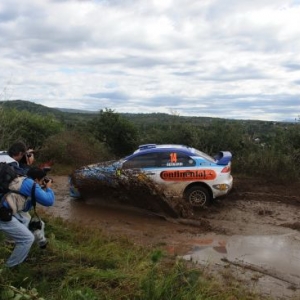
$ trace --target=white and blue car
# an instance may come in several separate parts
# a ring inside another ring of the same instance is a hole
[[[140,145],[135,152],[128,156],[117,161],[95,164],[82,167],[74,171],[70,178],[70,193],[72,197],[80,197],[87,181],[93,181],[94,185],[105,186],[111,187],[115,189],[121,189],[123,185],[121,184],[122,180],[129,180],[127,174],[133,174],[142,178],[147,178],[162,190],[167,198],[180,198],[185,200],[195,207],[202,207],[207,205],[217,197],[224,196],[231,190],[233,183],[233,179],[231,175],[231,166],[232,154],[228,151],[220,151],[214,158],[194,148],[182,145],[167,144],[163,145],[151,144]]]

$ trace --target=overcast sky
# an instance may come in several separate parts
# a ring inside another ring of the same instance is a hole
[[[160,112],[185,116],[203,116],[236,119],[246,119],[278,121],[299,118],[300,111],[300,0],[97,0],[0,0],[0,100],[26,100],[47,106],[95,111],[108,108],[118,112],[145,113]]]

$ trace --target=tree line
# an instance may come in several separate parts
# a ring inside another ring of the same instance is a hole
[[[31,111],[25,108],[16,108],[3,105],[0,108],[0,150],[6,150],[11,143],[17,140],[22,140],[28,145],[37,149],[37,157],[41,160],[48,160],[75,168],[85,164],[108,160],[113,160],[129,154],[141,144],[154,143],[167,143],[182,144],[194,147],[213,156],[222,150],[231,151],[233,155],[232,167],[234,172],[252,176],[259,176],[273,180],[288,181],[300,179],[300,123],[281,123],[258,121],[251,121],[196,117],[182,117],[177,115],[157,114],[120,114],[111,109],[105,109],[93,114],[64,113],[38,106],[39,110]],[[32,103],[30,107],[36,107]]]

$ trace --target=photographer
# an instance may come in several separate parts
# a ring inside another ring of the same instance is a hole
[[[23,169],[25,171],[25,175],[27,173],[31,166],[34,162],[34,150],[30,148],[28,149],[27,149],[25,153],[19,162],[19,167]]]
[[[33,149],[27,149],[27,146],[22,141],[18,141],[18,142],[13,143],[9,148],[7,152],[1,152],[0,158],[0,162],[5,162],[9,164],[14,167],[14,169],[19,173],[17,174],[25,175],[34,161],[34,153]]]
[[[12,210],[13,214],[12,218],[6,221],[0,220],[0,228],[8,238],[13,240],[15,243],[14,249],[11,255],[6,262],[6,267],[13,267],[21,263],[25,260],[34,241],[37,237],[37,242],[46,242],[44,236],[35,236],[34,233],[29,230],[28,226],[31,218],[28,212],[33,208],[32,196],[34,192],[36,202],[44,206],[53,206],[55,199],[54,193],[51,188],[52,180],[45,182],[46,173],[42,170],[38,168],[31,168],[28,172],[28,177],[24,176],[20,176],[14,179],[9,186],[10,190],[18,191],[19,193],[10,192],[3,196],[1,203],[5,207]],[[40,247],[45,245],[40,243]]]

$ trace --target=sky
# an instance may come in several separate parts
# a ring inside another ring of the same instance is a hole
[[[164,113],[185,116],[196,116],[235,119],[277,121],[299,119],[300,112],[300,0],[71,0],[0,0],[0,100],[25,100],[51,107],[97,111],[108,108],[118,113]]]

